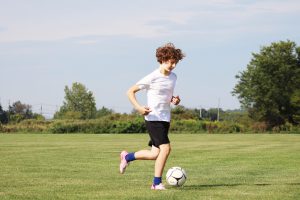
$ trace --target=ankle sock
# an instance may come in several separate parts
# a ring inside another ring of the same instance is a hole
[[[159,185],[162,181],[162,177],[154,177],[153,182],[154,185]]]
[[[134,154],[134,152],[130,153],[128,153],[125,157],[126,161],[129,162],[136,160]]]

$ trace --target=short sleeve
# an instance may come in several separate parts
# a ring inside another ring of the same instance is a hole
[[[152,73],[148,75],[143,78],[136,83],[137,86],[141,89],[147,89],[149,88],[153,78],[153,74]]]

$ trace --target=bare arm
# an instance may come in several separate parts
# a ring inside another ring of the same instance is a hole
[[[130,101],[134,107],[140,114],[144,115],[148,115],[151,111],[149,107],[145,106],[141,106],[138,102],[135,95],[136,92],[140,91],[140,89],[137,85],[133,85],[127,92],[127,95]]]

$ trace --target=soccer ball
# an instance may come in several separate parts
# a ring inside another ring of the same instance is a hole
[[[172,186],[181,186],[185,183],[187,178],[187,174],[183,168],[179,167],[172,167],[167,171],[166,178],[167,183]]]

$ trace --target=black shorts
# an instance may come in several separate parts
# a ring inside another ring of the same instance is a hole
[[[160,145],[165,144],[169,144],[170,142],[169,138],[168,137],[168,133],[170,125],[170,122],[162,121],[145,121],[147,130],[148,130],[150,138],[149,144],[147,145],[152,146],[152,145],[154,146],[158,148],[159,148]]]

